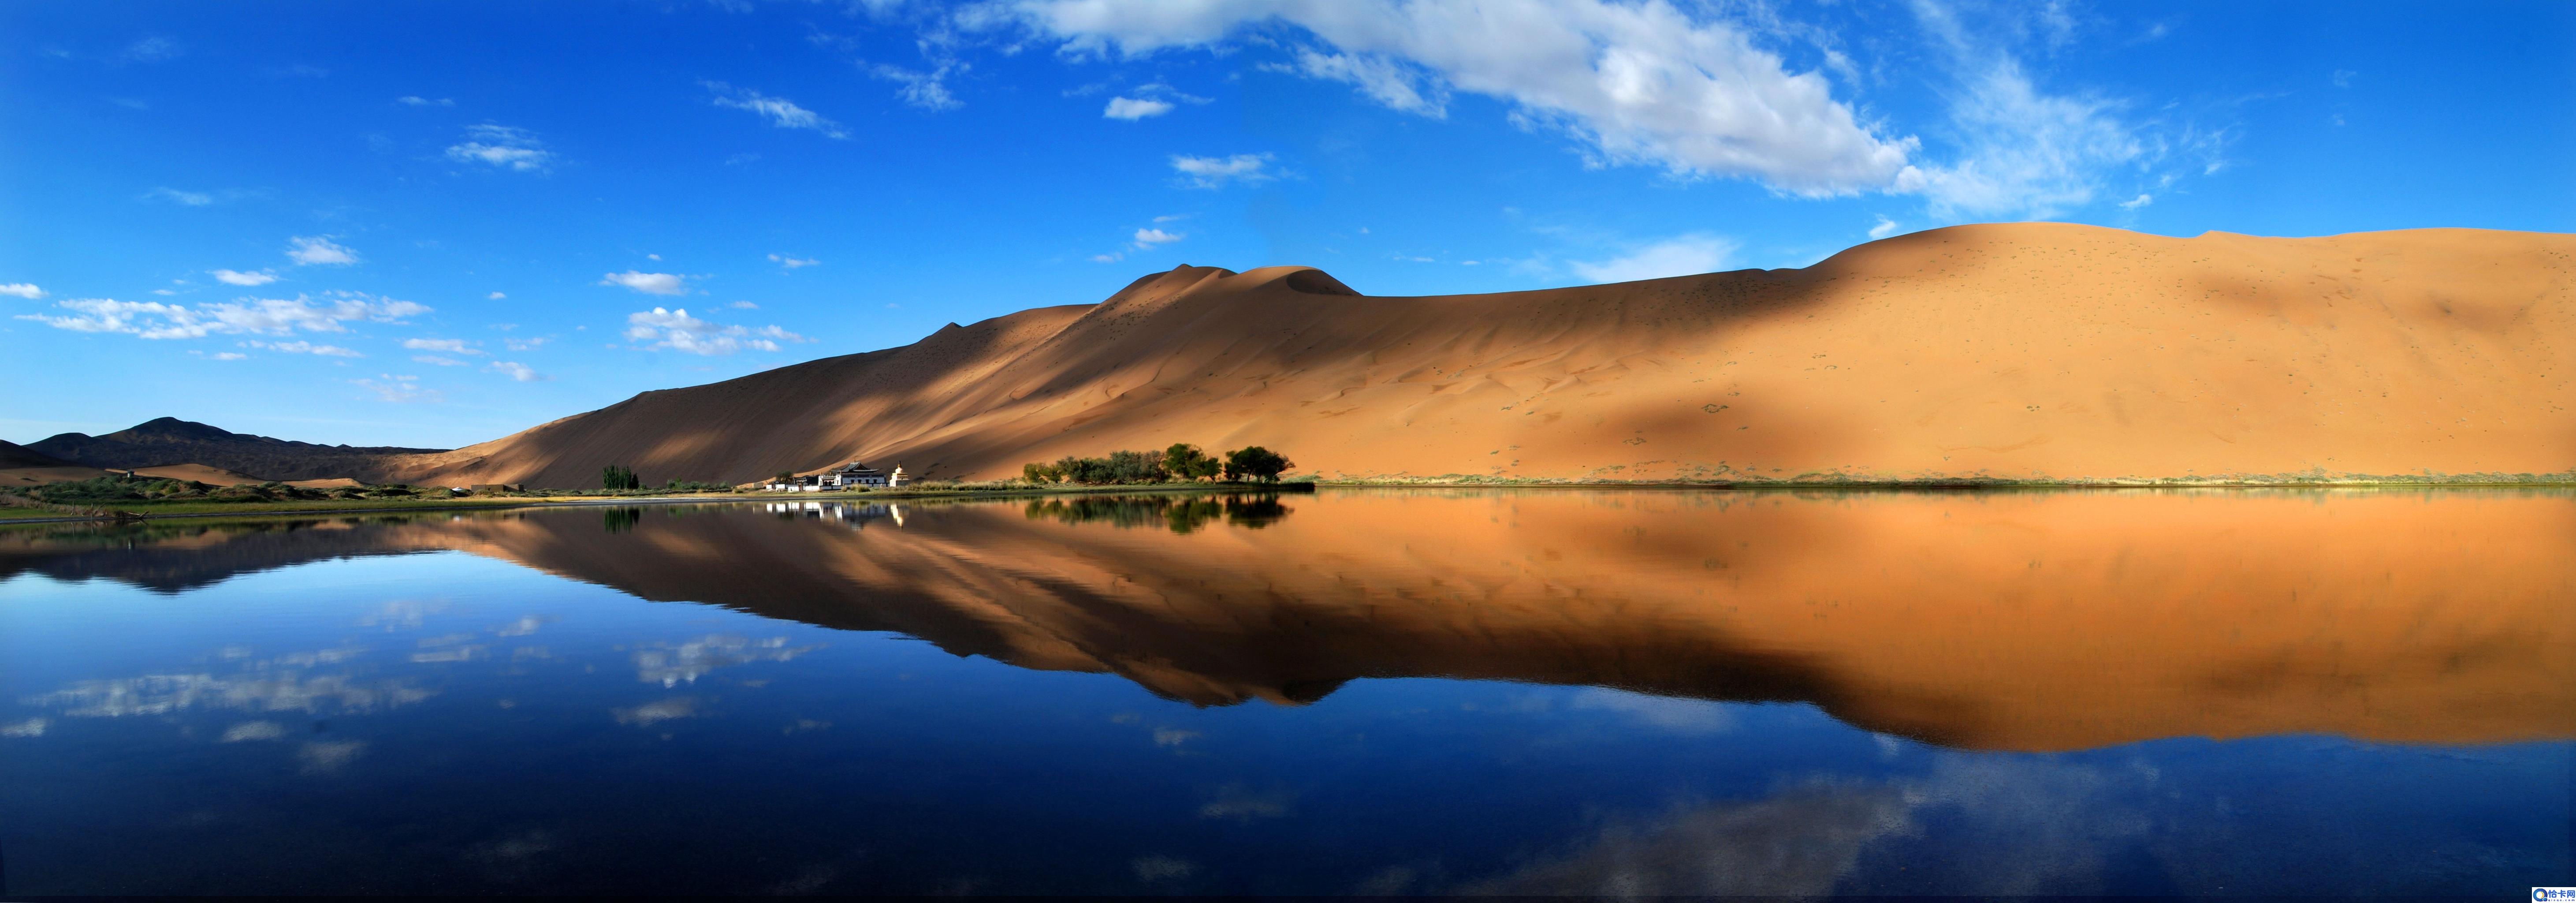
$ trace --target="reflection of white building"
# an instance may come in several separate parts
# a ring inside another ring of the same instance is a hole
[[[766,511],[784,517],[794,518],[800,514],[803,518],[839,521],[855,529],[864,527],[867,522],[882,519],[891,519],[898,528],[905,524],[905,514],[899,504],[878,504],[864,505],[809,501],[800,502],[769,503],[764,506]]]
[[[911,481],[900,464],[890,473],[869,467],[858,461],[852,461],[841,467],[815,474],[799,475],[786,482],[770,482],[763,487],[772,491],[820,491],[828,489],[855,489],[899,487]]]

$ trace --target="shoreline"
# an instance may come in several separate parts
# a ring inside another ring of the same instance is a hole
[[[2047,480],[1957,479],[1880,481],[1807,479],[1735,481],[1409,480],[1294,480],[1274,484],[1194,483],[1058,486],[1009,486],[809,492],[772,492],[611,497],[493,497],[415,502],[389,501],[250,503],[210,510],[156,512],[145,506],[105,506],[111,513],[103,515],[70,515],[45,512],[29,517],[7,516],[22,509],[0,508],[0,527],[25,524],[106,523],[184,519],[355,515],[392,513],[645,505],[820,502],[975,500],[1058,496],[1270,492],[1310,495],[1321,490],[1591,490],[1740,492],[1918,492],[1957,493],[2173,490],[2404,490],[2543,489],[2576,490],[2576,477],[2517,479],[2488,475],[2463,477],[2188,480]]]

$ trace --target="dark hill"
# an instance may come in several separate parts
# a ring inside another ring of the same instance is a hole
[[[78,465],[39,453],[23,446],[0,439],[0,469],[69,467]]]
[[[206,424],[164,417],[99,437],[78,433],[59,434],[23,448],[32,453],[90,467],[123,469],[194,463],[273,480],[323,479],[341,477],[371,477],[382,470],[382,460],[389,456],[434,453],[442,450],[395,447],[361,447],[321,445],[231,432]]]

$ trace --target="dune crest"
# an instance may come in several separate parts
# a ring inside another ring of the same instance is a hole
[[[1483,296],[1367,297],[1312,267],[1180,268],[1143,277],[1101,303],[1038,308],[939,331],[912,345],[803,363],[712,385],[660,391],[455,452],[386,458],[384,477],[418,482],[589,485],[603,464],[627,464],[646,477],[738,482],[860,458],[939,478],[1014,476],[1022,462],[1187,441],[1215,447],[1267,444],[1324,478],[1648,480],[1847,479],[2219,479],[2266,476],[2568,474],[2576,465],[2569,354],[2576,348],[2576,235],[2441,229],[2290,239],[2212,233],[2185,240],[2079,225],[2033,223],[1950,227],[1861,245],[1806,269],[1734,272]]]

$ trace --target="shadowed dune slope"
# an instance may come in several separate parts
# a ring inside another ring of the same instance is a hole
[[[2289,240],[2214,233],[2184,240],[2060,223],[1952,227],[1865,244],[1803,270],[1746,271],[1509,294],[1387,298],[1362,296],[1312,268],[1278,267],[1241,272],[1187,266],[1144,278],[1097,305],[1040,308],[938,332],[911,346],[810,362],[708,386],[655,392],[457,452],[389,459],[391,477],[424,481],[590,485],[602,464],[629,464],[646,478],[744,481],[858,459],[941,478],[1013,476],[1022,462],[1187,441],[1213,447],[1267,444],[1322,477],[1504,477],[1680,480],[1841,476],[1878,479],[1965,477],[2088,479],[2264,476],[2566,473],[2576,466],[2576,424],[2569,379],[2576,351],[2576,235],[2433,229]]]

